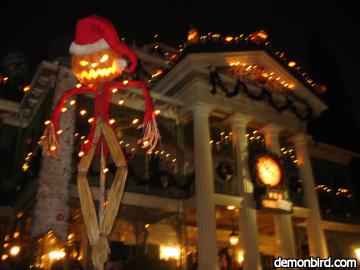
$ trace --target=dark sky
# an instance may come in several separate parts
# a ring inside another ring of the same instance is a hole
[[[185,40],[187,31],[191,25],[197,28],[203,33],[214,32],[229,34],[249,33],[258,29],[268,30],[273,47],[283,51],[291,58],[302,64],[315,80],[328,86],[329,90],[325,96],[332,108],[318,121],[320,139],[331,142],[335,141],[351,149],[360,149],[359,145],[353,145],[357,140],[356,126],[360,126],[360,102],[358,86],[359,59],[357,42],[359,31],[356,24],[357,18],[355,5],[344,1],[324,1],[315,5],[305,1],[288,1],[284,2],[266,1],[168,1],[74,1],[19,1],[15,0],[1,5],[0,56],[12,49],[25,51],[31,62],[35,63],[40,60],[68,54],[67,50],[73,38],[76,20],[87,15],[96,14],[106,17],[115,24],[121,36],[125,36],[128,42],[136,41],[138,45],[153,41],[154,32],[159,34],[159,40],[172,45],[179,45]],[[353,140],[347,140],[351,135]]]

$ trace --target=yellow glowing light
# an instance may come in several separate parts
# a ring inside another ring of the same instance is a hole
[[[86,113],[86,110],[81,110],[80,113],[82,116],[86,115],[87,111]]]
[[[235,209],[235,206],[234,205],[231,205],[227,206],[227,209],[230,210],[230,211]]]
[[[109,57],[107,56],[109,55],[105,54],[101,57],[100,62],[102,62],[102,63],[107,61]]]
[[[225,41],[230,42],[234,39],[232,36],[227,36],[225,39]]]
[[[77,85],[76,83],[76,88],[80,88],[82,86],[79,82]]]
[[[7,254],[3,254],[1,258],[2,261],[6,260],[8,257],[8,255]]]
[[[24,87],[23,90],[24,92],[28,92],[30,89],[30,85],[28,85]]]
[[[357,259],[360,260],[360,248],[356,248],[355,251],[354,250]]]
[[[290,61],[288,64],[289,67],[292,67],[296,66],[296,62],[294,61]]]
[[[9,243],[6,243],[2,246],[5,248],[7,248],[9,245]]]
[[[129,81],[128,80],[124,80],[123,83],[125,85],[129,83]]]
[[[88,119],[88,123],[92,123],[94,120],[94,118],[92,117]]]
[[[132,124],[137,124],[139,121],[139,119],[135,118],[132,122]]]
[[[10,255],[13,256],[17,256],[20,252],[21,249],[20,246],[13,246],[10,250]]]
[[[89,140],[85,140],[84,143],[85,144],[89,143]]]
[[[115,119],[110,119],[109,122],[110,125],[114,124],[116,122]]]
[[[88,61],[84,60],[81,60],[80,62],[79,60],[79,64],[82,66],[87,66],[88,65]]]
[[[59,135],[63,133],[63,129],[62,131],[61,129],[57,131],[58,136]]]
[[[162,69],[158,69],[152,76],[153,78],[158,76],[162,74],[163,72],[163,70]]]
[[[238,233],[234,232],[236,231],[231,231],[233,232],[229,235],[229,241],[230,245],[234,246],[238,244],[239,242],[239,237]]]
[[[143,145],[144,147],[148,146],[149,143],[146,139],[144,142],[143,140]]]
[[[243,252],[238,252],[237,255],[237,260],[240,265],[242,265],[244,261],[244,256]]]
[[[56,250],[49,252],[49,254],[48,255],[50,260],[59,260],[64,258],[65,256],[65,252],[62,250]]]
[[[77,75],[78,79],[83,82],[83,81],[88,80],[93,81],[93,80],[98,78],[99,77],[104,78],[108,77],[112,74],[116,74],[119,68],[116,62],[117,61],[113,61],[113,65],[107,68],[92,69],[88,71],[89,70],[82,70],[80,74]]]
[[[54,145],[50,147],[51,152],[52,151],[55,151],[56,150],[56,146]]]
[[[106,173],[110,170],[108,168],[104,168],[102,171],[104,173]]]
[[[52,122],[50,120],[46,120],[44,123],[46,125],[48,125]]]
[[[112,93],[116,93],[118,90],[119,89],[116,88],[112,89]]]
[[[61,110],[62,112],[66,112],[67,110],[66,106],[65,108],[64,106]]]
[[[29,168],[30,167],[28,163],[24,163],[22,167],[22,169],[25,173]]]
[[[256,167],[259,179],[266,185],[272,186],[270,187],[276,186],[280,183],[281,179],[281,170],[279,164],[272,158],[268,156],[262,156],[257,160]]]
[[[9,241],[10,237],[8,233],[7,236],[6,234],[4,240],[7,241]]]
[[[20,232],[16,231],[17,232],[14,232],[13,236],[15,239],[19,237],[20,236]]]
[[[75,105],[76,101],[74,99],[70,101],[70,105],[72,106]]]
[[[158,109],[153,112],[157,115],[159,115],[161,111]]]
[[[167,158],[171,155],[169,153],[164,156]]]
[[[199,34],[198,30],[193,28],[194,29],[190,29],[188,33],[187,39],[189,43],[198,43],[199,41]]]
[[[124,100],[119,100],[118,104],[120,105],[124,104]]]
[[[178,260],[180,259],[180,248],[178,247],[160,246],[160,259],[165,260],[173,259]]]
[[[82,152],[81,150],[78,154],[79,157],[82,157],[84,154],[83,150]]]

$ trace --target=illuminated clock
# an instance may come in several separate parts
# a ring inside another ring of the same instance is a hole
[[[257,158],[255,165],[256,170],[258,179],[265,185],[269,186],[270,187],[274,187],[280,184],[281,183],[282,173],[281,168],[279,162],[272,157],[268,155],[264,155]]]

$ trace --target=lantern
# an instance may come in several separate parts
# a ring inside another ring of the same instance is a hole
[[[121,65],[121,61],[119,56],[114,50],[110,49],[107,49],[99,51],[84,55],[80,55],[74,54],[72,58],[72,69],[75,75],[81,83],[86,85],[93,84],[100,84],[111,81],[118,77],[122,74],[123,69]]]
[[[238,245],[239,241],[239,235],[234,229],[229,235],[229,242],[231,246],[235,246]]]

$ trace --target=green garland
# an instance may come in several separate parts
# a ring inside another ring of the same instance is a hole
[[[290,110],[296,117],[303,121],[311,121],[313,118],[313,113],[312,109],[308,103],[295,95],[291,93],[284,93],[285,97],[285,103],[278,105],[275,101],[273,96],[273,92],[267,89],[263,86],[261,87],[261,91],[258,95],[250,92],[246,84],[238,78],[234,87],[233,91],[229,91],[221,79],[218,72],[216,68],[210,67],[210,73],[209,75],[210,83],[212,86],[211,92],[214,96],[217,92],[218,87],[227,95],[225,96],[229,98],[237,96],[241,91],[245,92],[251,99],[260,101],[264,100],[268,102],[268,104],[279,112],[286,110]],[[299,102],[306,106],[306,111],[304,115],[295,105],[294,102]]]

